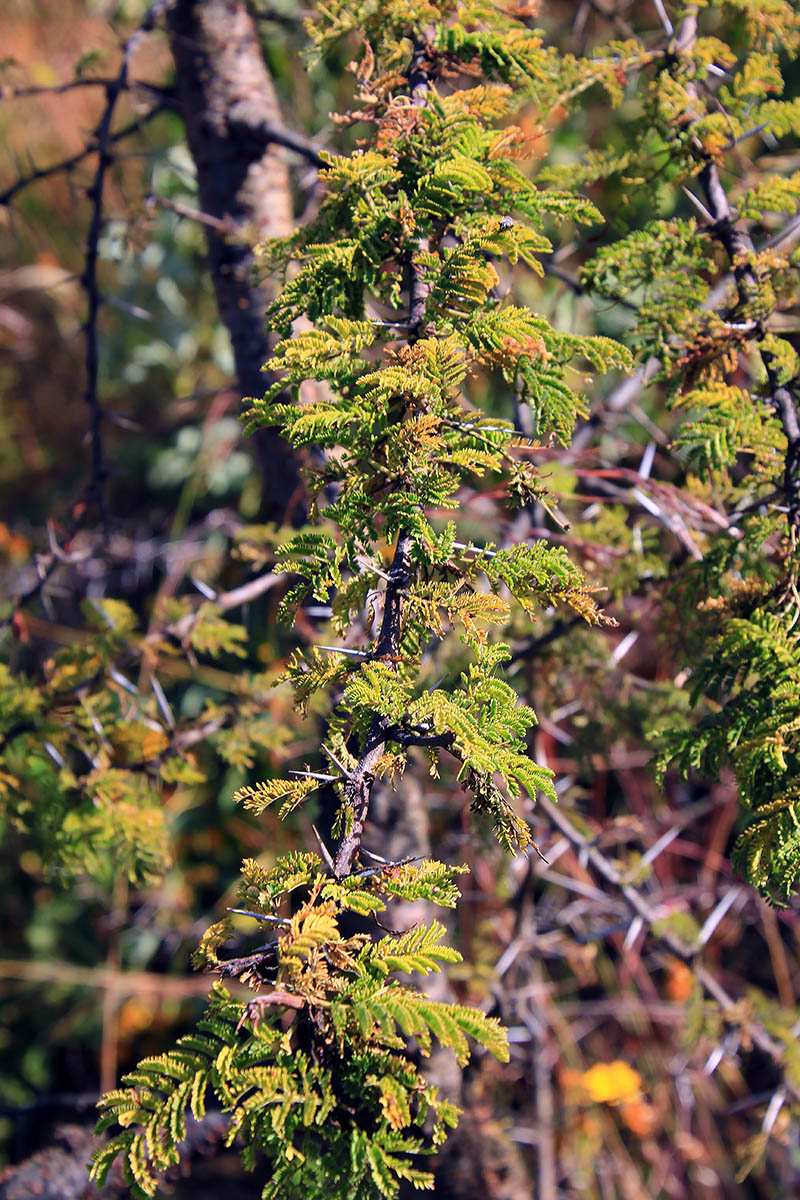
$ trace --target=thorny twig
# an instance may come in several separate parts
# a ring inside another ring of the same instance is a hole
[[[758,294],[759,285],[754,264],[756,249],[750,234],[736,225],[727,195],[721,182],[717,162],[698,144],[703,160],[703,166],[698,178],[712,222],[708,230],[724,248],[731,262],[739,304],[744,307]],[[781,383],[772,353],[762,348],[760,354],[767,378],[770,402],[780,422],[787,441],[784,463],[783,488],[788,508],[788,521],[791,528],[800,530],[800,423],[794,399],[788,387]],[[697,34],[697,12],[690,12],[683,20],[676,38],[676,48],[685,53],[693,44]],[[763,317],[755,322],[756,341],[762,342],[767,333]],[[688,84],[689,93],[697,97],[697,88]]]
[[[578,831],[562,810],[545,796],[539,796],[537,804],[573,847],[609,883],[618,890],[623,900],[636,917],[651,931],[661,915],[625,877],[597,846]],[[715,999],[725,1013],[735,1009],[736,1003],[719,981],[697,959],[704,946],[699,937],[694,943],[689,943],[668,929],[661,929],[655,936],[677,957],[691,965],[695,975],[706,993]],[[754,1043],[775,1062],[780,1066],[784,1061],[784,1049],[767,1031],[761,1022],[751,1016],[744,1021],[744,1027]],[[791,1085],[796,1096],[800,1099],[800,1089]]]

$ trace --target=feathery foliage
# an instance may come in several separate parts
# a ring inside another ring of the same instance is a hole
[[[309,28],[315,54],[361,34],[354,109],[341,120],[371,125],[372,135],[351,155],[323,154],[321,203],[308,225],[262,248],[262,266],[284,280],[266,319],[280,339],[271,362],[277,382],[248,404],[248,427],[279,426],[293,447],[319,456],[309,473],[312,523],[282,544],[278,559],[290,580],[281,611],[288,619],[309,597],[332,608],[334,631],[349,644],[297,652],[285,668],[298,705],[326,721],[328,769],[240,788],[236,799],[258,814],[277,801],[283,818],[328,783],[337,801],[332,850],[281,857],[272,868],[245,862],[237,912],[266,928],[268,943],[241,959],[220,956],[232,922],[212,926],[198,951],[198,963],[261,993],[247,1005],[216,988],[206,1024],[160,1060],[146,1060],[105,1103],[104,1126],[123,1126],[94,1161],[100,1181],[120,1153],[133,1186],[152,1196],[158,1171],[175,1162],[186,1110],[201,1111],[208,1090],[228,1113],[249,1164],[261,1150],[273,1171],[264,1196],[397,1196],[402,1180],[427,1188],[432,1178],[412,1161],[441,1140],[458,1115],[423,1079],[404,1038],[424,1057],[435,1038],[465,1064],[472,1040],[502,1059],[508,1051],[500,1024],[477,1009],[435,1001],[391,975],[429,973],[457,959],[438,921],[378,938],[361,927],[398,898],[454,905],[457,870],[433,860],[387,863],[363,847],[376,780],[398,781],[415,748],[426,751],[430,772],[452,771],[477,819],[486,819],[509,852],[532,846],[526,816],[539,791],[555,801],[552,771],[529,757],[526,740],[537,717],[499,673],[510,655],[494,628],[550,609],[602,624],[591,583],[562,547],[546,542],[476,548],[458,540],[461,497],[483,480],[515,503],[553,505],[533,454],[548,442],[566,443],[588,404],[575,385],[579,367],[630,369],[635,356],[611,339],[558,332],[543,317],[507,300],[504,284],[518,263],[540,274],[558,225],[592,226],[600,214],[575,188],[605,173],[701,189],[696,215],[650,221],[601,249],[582,274],[587,289],[636,310],[628,341],[642,363],[658,358],[660,380],[682,422],[675,442],[696,502],[722,497],[732,515],[699,544],[673,519],[694,562],[676,582],[677,603],[699,607],[689,697],[692,715],[661,737],[664,763],[714,776],[730,763],[749,819],[737,843],[737,863],[771,900],[785,901],[800,871],[798,756],[797,532],[800,527],[800,432],[791,391],[798,374],[796,354],[774,321],[796,263],[756,243],[746,223],[756,211],[796,212],[797,183],[775,176],[729,201],[719,178],[724,157],[754,128],[780,138],[800,127],[798,103],[782,100],[779,49],[800,50],[800,21],[790,5],[728,4],[751,29],[751,50],[741,62],[719,38],[701,34],[695,5],[686,10],[680,31],[657,53],[630,39],[582,61],[559,56],[513,11],[487,4],[331,3]],[[516,90],[533,95],[544,114],[598,83],[621,104],[629,76],[639,90],[640,112],[629,147],[532,181],[519,166],[526,135],[510,122]],[[472,402],[476,379],[526,413],[524,436],[511,421]],[[458,669],[431,685],[426,661],[456,634]],[[722,302],[709,281],[723,258],[730,273]],[[701,87],[712,65],[723,79],[712,105]],[[739,377],[753,366],[757,386],[745,392]]]
[[[378,628],[363,648],[314,647],[290,660],[286,673],[300,707],[324,711],[334,775],[309,772],[241,788],[234,798],[258,814],[276,802],[283,818],[322,784],[331,782],[339,800],[334,853],[281,857],[272,869],[245,863],[237,911],[262,924],[270,941],[240,960],[219,957],[233,926],[226,920],[210,928],[197,954],[205,968],[268,991],[243,1008],[217,988],[202,1029],[159,1060],[147,1060],[104,1103],[103,1127],[124,1126],[95,1160],[94,1176],[102,1181],[115,1154],[122,1153],[128,1178],[145,1196],[154,1193],[157,1172],[175,1161],[186,1109],[200,1112],[208,1090],[232,1117],[230,1137],[243,1140],[247,1162],[259,1148],[273,1164],[266,1196],[395,1196],[403,1179],[425,1188],[432,1180],[411,1159],[440,1141],[458,1113],[422,1079],[403,1038],[412,1037],[424,1057],[434,1037],[464,1064],[474,1041],[503,1059],[508,1053],[502,1027],[477,1009],[435,1001],[393,978],[398,973],[424,975],[459,959],[438,922],[379,937],[347,930],[350,913],[368,918],[399,898],[454,905],[458,870],[432,860],[386,863],[362,852],[361,841],[376,778],[398,779],[414,746],[427,750],[431,772],[453,769],[477,817],[489,820],[505,849],[526,849],[532,843],[525,813],[539,789],[555,799],[551,770],[530,760],[525,738],[536,717],[499,673],[510,652],[490,636],[518,604],[530,619],[552,606],[576,613],[589,624],[602,622],[589,581],[561,548],[543,542],[465,552],[455,522],[442,519],[465,485],[487,477],[505,487],[510,503],[548,502],[544,481],[520,450],[568,437],[587,405],[574,383],[579,363],[602,371],[631,365],[630,353],[608,338],[559,333],[542,317],[502,298],[501,277],[519,263],[540,274],[555,223],[595,224],[598,210],[574,190],[538,188],[519,167],[525,136],[509,120],[516,85],[556,98],[574,78],[574,63],[560,60],[523,21],[492,5],[330,4],[309,27],[316,54],[358,29],[366,37],[356,70],[358,118],[373,123],[373,139],[350,156],[323,155],[323,200],[309,225],[263,248],[263,269],[283,272],[285,285],[266,316],[282,337],[270,362],[278,381],[246,414],[250,428],[279,424],[292,446],[326,451],[309,477],[314,525],[295,534],[278,550],[279,565],[292,577],[281,610],[289,618],[308,596],[332,607],[336,630]],[[532,435],[525,440],[510,421],[477,411],[465,393],[480,376],[530,410]],[[426,687],[421,666],[427,647],[457,631],[463,643],[460,678]],[[463,68],[480,84],[453,89],[446,82]],[[301,315],[313,326],[292,330]]]
[[[779,0],[767,8],[746,1],[716,6],[747,24],[747,52],[741,58],[719,38],[702,35],[703,12],[689,6],[657,71],[645,70],[637,81],[643,119],[638,138],[631,138],[623,168],[634,179],[658,178],[688,190],[701,216],[653,222],[603,248],[584,271],[585,283],[604,297],[634,303],[637,317],[629,340],[643,362],[655,356],[674,411],[682,417],[674,444],[683,455],[689,485],[697,498],[724,505],[732,516],[693,557],[707,560],[678,581],[680,611],[687,616],[694,602],[689,703],[697,716],[666,736],[662,761],[715,778],[727,764],[734,770],[746,821],[733,856],[744,874],[768,899],[784,903],[795,887],[800,859],[795,803],[799,764],[793,752],[796,663],[793,629],[797,619],[797,532],[800,527],[800,432],[794,395],[800,370],[795,349],[781,334],[780,311],[796,293],[791,255],[769,246],[757,249],[758,229],[767,214],[797,212],[797,178],[767,171],[753,188],[734,183],[729,198],[722,172],[741,141],[758,134],[780,137],[798,132],[798,101],[785,98],[780,52],[795,57],[800,49],[800,19],[795,6]],[[721,264],[730,274],[712,291],[709,280]],[[753,387],[741,387],[742,378],[753,378]],[[719,83],[710,90],[711,70]]]

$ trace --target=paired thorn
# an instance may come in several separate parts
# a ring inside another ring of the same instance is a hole
[[[250,917],[260,921],[273,923],[285,926],[289,926],[291,923],[289,919],[262,913],[234,908],[228,908],[228,912],[238,915],[242,915]]]
[[[372,656],[366,652],[344,647],[339,647],[317,644],[317,648],[328,652],[341,654],[362,659],[368,659]]]
[[[346,779],[350,781],[353,777],[353,774],[336,756],[326,745],[322,744],[321,748],[323,751],[339,770]]]
[[[710,225],[714,225],[716,223],[713,215],[708,209],[687,187],[683,186],[682,190],[687,197],[697,210]]]
[[[334,861],[317,828],[313,823],[311,827],[317,841],[321,855],[327,867],[331,874],[335,874],[335,866]]]

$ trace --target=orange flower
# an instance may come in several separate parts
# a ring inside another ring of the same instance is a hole
[[[686,1003],[692,994],[694,979],[692,972],[686,964],[678,959],[671,959],[668,964],[665,985],[665,990],[669,999],[676,1003]]]
[[[633,1134],[641,1138],[651,1135],[659,1126],[659,1116],[653,1105],[641,1100],[630,1103],[623,1104],[620,1110],[620,1114],[624,1123]]]

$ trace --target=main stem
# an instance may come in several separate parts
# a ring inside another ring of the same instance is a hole
[[[376,765],[386,750],[386,720],[377,714],[372,720],[358,764],[349,776],[344,786],[344,803],[352,812],[335,853],[334,870],[338,879],[344,878],[351,873],[353,862],[359,851],[373,791]],[[397,660],[400,648],[405,595],[413,573],[411,557],[412,536],[406,529],[400,529],[385,591],[381,627],[374,651],[375,659]],[[426,301],[429,290],[423,271],[414,261],[415,254],[425,247],[419,238],[411,244],[407,256],[409,276],[408,341],[411,346],[418,340],[424,323]],[[430,78],[426,43],[421,41],[416,46],[407,74],[410,95],[416,107],[424,105]]]
[[[353,862],[359,850],[372,795],[375,766],[384,753],[386,744],[384,719],[376,715],[372,720],[358,764],[347,780],[344,789],[344,803],[352,809],[352,816],[338,846],[333,867],[338,879],[350,874]],[[394,557],[384,597],[384,608],[380,633],[375,650],[375,657],[397,657],[402,629],[402,616],[404,592],[411,578],[411,537],[407,532],[400,530]]]

